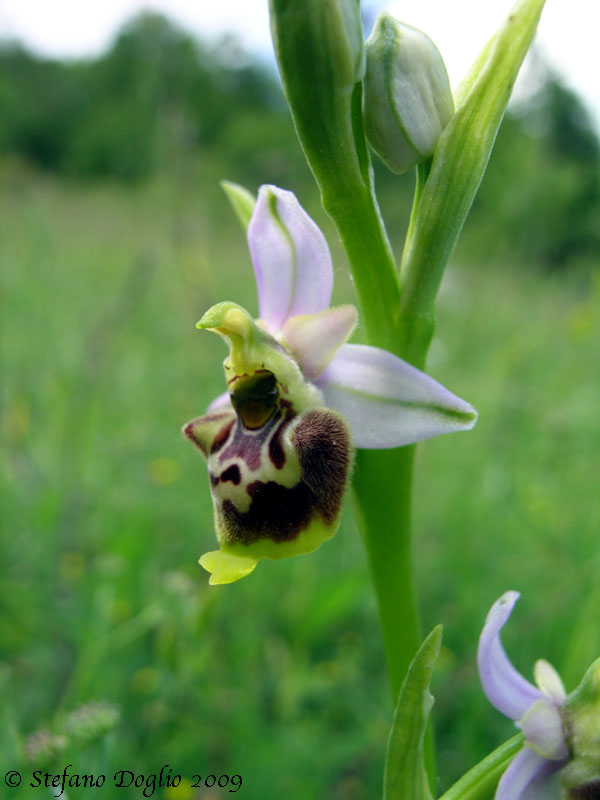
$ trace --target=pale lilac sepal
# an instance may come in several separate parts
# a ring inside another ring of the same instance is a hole
[[[211,413],[217,410],[222,409],[227,407],[231,407],[230,396],[228,392],[224,392],[213,400],[208,407],[207,413]]]
[[[519,596],[518,592],[510,591],[502,595],[489,612],[479,640],[477,660],[481,683],[486,696],[497,709],[514,721],[520,720],[531,705],[543,696],[537,688],[519,674],[508,659],[501,643],[499,633],[508,619]]]
[[[521,719],[519,724],[528,743],[537,754],[547,759],[560,761],[569,756],[560,712],[557,705],[547,697],[543,697],[534,702]]]
[[[256,276],[259,304],[259,315],[266,323],[271,333],[278,333],[288,318],[300,314],[313,314],[329,307],[333,283],[333,268],[327,243],[321,231],[300,205],[293,193],[271,185],[265,185],[260,188],[257,201],[247,231],[249,248]]]
[[[350,424],[356,447],[377,449],[402,446],[450,432],[473,428],[478,414],[470,405],[447,390],[439,383],[389,352],[368,345],[343,345],[316,383],[323,391],[326,404],[341,413]]]
[[[292,354],[300,366],[304,375],[310,380],[315,380],[325,369],[341,346],[349,337],[357,322],[357,312],[354,306],[346,305],[332,308],[310,315],[298,315],[287,320],[282,329],[282,335]]]
[[[494,800],[560,800],[560,787],[556,773],[563,763],[549,761],[540,756],[525,745],[522,750],[516,755],[502,776],[497,789]]]

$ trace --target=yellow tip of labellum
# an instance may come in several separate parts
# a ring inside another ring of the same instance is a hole
[[[250,557],[234,555],[220,550],[206,552],[199,560],[199,564],[207,571],[211,573],[209,584],[216,585],[233,583],[251,573],[255,568],[257,563],[257,559]]]

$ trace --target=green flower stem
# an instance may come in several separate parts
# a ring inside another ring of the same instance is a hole
[[[354,280],[366,342],[400,355],[399,314],[401,293],[396,265],[374,193],[371,163],[364,135],[362,116],[362,87],[345,67],[339,50],[329,47],[328,42],[341,42],[333,4],[323,4],[318,0],[270,0],[272,30],[281,75],[299,139],[320,190],[323,207],[336,225],[347,255]],[[353,481],[361,529],[376,589],[391,686],[395,703],[409,665],[421,643],[413,575],[410,530],[410,506],[414,447],[382,451],[359,451]]]
[[[372,222],[359,216],[350,192],[338,193],[339,203],[346,204],[346,213],[330,213],[338,225],[355,278],[368,342],[388,348],[417,367],[423,368],[434,328],[434,303],[444,269],[453,249],[486,167],[514,81],[531,43],[545,0],[519,0],[505,24],[485,48],[457,94],[457,113],[444,131],[436,148],[432,162],[418,167],[414,202],[401,268],[401,292],[399,313],[385,314],[383,307],[378,310],[360,294],[361,276],[366,268],[355,239],[361,235],[371,240],[379,234]],[[414,447],[388,452],[365,452],[359,454],[354,483],[364,536],[376,587],[391,681],[395,694],[399,689],[406,670],[420,642],[417,608],[414,593],[410,536],[410,502]],[[385,342],[372,334],[371,317],[373,313],[383,318],[391,335]],[[344,236],[340,221],[349,229],[355,228],[354,238]],[[378,267],[382,273],[387,266],[385,262]],[[382,253],[383,245],[373,252]],[[370,263],[367,272],[374,274]]]
[[[411,536],[411,500],[415,446],[386,450],[358,450],[353,485],[361,532],[367,552],[377,597],[390,682],[394,700],[398,695],[408,667],[421,643],[421,634],[413,570],[413,558]],[[398,314],[399,288],[395,273],[388,269],[389,244],[374,197],[366,198],[355,192],[337,192],[335,202],[324,206],[338,227],[354,277],[367,343],[387,349],[421,368],[425,361],[430,339],[423,340],[422,345],[402,339]],[[416,198],[420,194],[426,175],[426,166],[417,170]],[[426,746],[433,764],[431,739]],[[385,277],[394,274],[393,286]],[[370,217],[364,212],[371,208]]]
[[[401,295],[396,266],[375,197],[370,160],[364,134],[362,115],[362,34],[357,0],[269,0],[273,39],[283,85],[299,139],[320,190],[323,207],[336,225],[351,267],[361,313],[361,322],[367,343],[398,353],[398,313]],[[421,643],[413,582],[410,536],[410,497],[414,448],[376,452],[368,451],[358,453],[354,485],[361,527],[376,586],[394,703],[411,660]]]
[[[411,534],[411,498],[415,446],[386,450],[358,450],[353,485],[361,532],[368,556],[376,593],[391,689],[395,703],[410,664],[421,643],[421,636],[417,599],[413,575],[413,560]],[[366,342],[393,352],[419,367],[423,366],[430,340],[425,340],[423,348],[409,348],[400,335],[399,320],[400,287],[393,256],[371,183],[340,190],[339,182],[329,187],[327,179],[320,182],[323,207],[336,224],[349,261],[356,288]],[[429,724],[425,741],[425,764],[431,787],[435,785],[435,755],[432,728]],[[418,192],[424,181],[418,180]]]
[[[389,450],[359,450],[357,454],[354,487],[360,525],[377,594],[381,624],[393,696],[397,698],[408,667],[420,644],[421,638],[413,575],[413,560],[410,537],[411,497],[414,446]]]
[[[305,145],[305,153],[320,190],[322,205],[336,226],[348,258],[355,285],[366,340],[370,344],[394,351],[397,340],[396,327],[400,302],[400,286],[395,260],[375,195],[371,163],[364,136],[362,113],[362,85],[356,84],[346,110],[350,117],[350,124],[335,129],[335,134],[323,135],[323,130],[319,129],[319,149],[311,148],[309,144],[315,135],[311,120],[303,129],[301,120],[295,118],[300,139]],[[311,157],[314,152],[318,152],[318,157]]]
[[[397,318],[400,296],[396,266],[373,191],[371,166],[363,128],[361,79],[364,69],[363,34],[357,0],[269,0],[273,41],[286,96],[301,145],[321,193],[322,205],[337,227],[349,259],[356,286],[363,326],[369,343],[388,348],[394,339],[389,323]]]
[[[400,272],[401,286],[375,196],[361,113],[362,46],[357,0],[270,0],[272,34],[284,88],[303,150],[320,189],[323,207],[333,220],[340,234],[353,274],[367,343],[387,349],[422,369],[434,329],[434,302],[444,269],[481,181],[513,84],[534,33],[545,0],[519,0],[506,23],[483,52],[458,92],[456,113],[439,139],[430,168],[419,168],[415,200]],[[360,451],[357,457],[354,486],[361,527],[376,589],[392,690],[396,698],[409,665],[421,642],[412,568],[410,509],[414,447],[380,451]],[[433,773],[432,760],[428,758],[430,779]]]
[[[361,321],[367,343],[394,351],[397,344],[396,326],[400,297],[400,290],[393,257],[374,197],[369,189],[362,184],[339,191],[322,193],[323,206],[336,225],[349,261],[357,294]]]
[[[357,455],[353,484],[361,531],[367,552],[376,592],[391,686],[395,702],[410,663],[421,643],[421,635],[413,573],[413,560],[411,538],[411,505],[412,479],[415,448],[411,446],[387,450],[360,450]],[[332,201],[328,202],[329,192],[323,192],[324,207],[338,228],[351,268],[359,301],[366,342],[405,357],[399,346],[400,338],[398,325],[399,287],[387,238],[373,193],[355,187],[354,191],[331,193]],[[424,363],[427,349],[418,354],[419,362]]]
[[[395,703],[409,666],[422,640],[417,597],[413,573],[413,559],[411,535],[411,508],[412,480],[415,450],[415,445],[387,450],[357,450],[353,487],[359,525],[367,553],[377,598],[380,622],[392,695]],[[436,774],[434,736],[430,719],[424,745],[425,765],[431,789],[435,786]]]
[[[466,773],[449,789],[441,796],[438,800],[492,800],[500,777],[516,753],[521,749],[524,739],[523,734],[519,733],[504,743]]]

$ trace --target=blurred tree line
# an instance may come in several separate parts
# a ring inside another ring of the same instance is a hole
[[[121,30],[110,50],[98,58],[71,63],[36,57],[17,44],[5,43],[0,50],[0,156],[14,155],[63,177],[91,179],[109,176],[125,181],[139,181],[193,157],[222,164],[231,178],[254,185],[266,180],[296,187],[309,179],[276,76],[267,67],[246,54],[232,38],[210,45],[198,41],[162,16],[147,13],[135,18]],[[479,253],[499,261],[514,260],[553,269],[594,262],[600,249],[600,152],[598,137],[579,98],[549,73],[541,88],[522,111],[507,115],[500,132],[498,142],[476,202],[462,257],[477,260]],[[411,180],[395,178],[376,164],[376,176],[384,204],[387,196],[395,207],[410,204]]]
[[[62,175],[89,178],[111,176],[128,181],[142,179],[169,165],[174,148],[185,154],[225,152],[233,167],[244,164],[249,153],[260,149],[291,150],[291,127],[279,86],[268,68],[251,59],[231,37],[210,46],[197,41],[161,15],[144,13],[126,24],[107,53],[93,60],[63,62],[36,57],[17,44],[5,44],[0,51],[0,153],[18,154],[37,165]]]

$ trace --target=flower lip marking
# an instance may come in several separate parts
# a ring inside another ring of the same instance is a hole
[[[277,403],[279,395],[276,379],[272,372],[265,370],[259,370],[250,376],[240,376],[233,382],[230,394],[231,404],[245,427],[251,430],[256,430],[265,425],[277,409]]]
[[[600,778],[586,783],[578,787],[573,787],[568,790],[568,797],[572,800],[599,800],[600,796]]]

